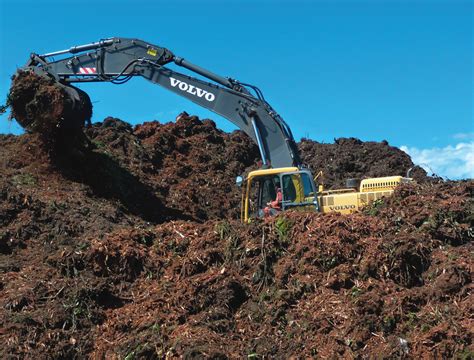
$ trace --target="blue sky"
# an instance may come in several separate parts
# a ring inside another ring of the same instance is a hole
[[[367,140],[386,140],[410,153],[415,160],[443,176],[453,178],[474,177],[473,60],[473,5],[471,1],[452,0],[344,1],[111,1],[50,1],[0,0],[0,96],[4,99],[10,84],[10,76],[27,61],[30,52],[44,53],[115,36],[139,38],[170,49],[176,54],[217,73],[257,85],[262,89],[267,99],[289,124],[297,140],[305,136],[318,141],[331,142],[334,138],[351,136]],[[103,83],[84,85],[94,104],[94,121],[100,121],[109,114],[134,124],[150,120],[171,121],[182,110],[204,117],[212,117],[223,130],[234,129],[229,122],[143,79],[137,78],[122,86]],[[0,120],[0,133],[18,133],[21,129],[3,116]]]

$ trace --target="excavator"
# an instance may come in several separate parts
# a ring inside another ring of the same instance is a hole
[[[64,89],[75,110],[85,115],[82,122],[90,121],[92,105],[87,94],[72,84],[79,83],[104,82],[123,84],[133,77],[140,76],[226,118],[249,136],[257,144],[261,158],[261,169],[249,172],[245,177],[238,176],[236,182],[242,189],[241,221],[248,222],[257,217],[265,216],[267,207],[278,197],[277,212],[292,209],[307,211],[350,213],[357,211],[378,199],[390,196],[398,185],[412,179],[398,176],[365,179],[358,183],[353,181],[347,189],[325,190],[322,184],[315,185],[319,177],[314,178],[310,170],[302,164],[294,138],[288,125],[266,100],[261,90],[256,86],[216,74],[175,55],[168,49],[137,39],[115,37],[40,55],[32,53],[28,62],[20,71],[30,71],[53,80]],[[204,78],[202,79],[178,72],[165,66],[172,63]],[[58,56],[64,58],[55,60]]]

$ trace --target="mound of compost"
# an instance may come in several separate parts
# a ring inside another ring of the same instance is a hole
[[[258,150],[248,137],[239,131],[228,134],[218,129],[212,120],[200,120],[194,116],[180,116],[178,121],[164,124],[154,121],[133,127],[122,121],[108,117],[104,122],[95,124],[86,130],[86,134],[97,148],[96,152],[105,153],[124,169],[126,169],[144,184],[169,208],[173,208],[189,218],[202,221],[213,218],[239,218],[240,190],[235,184],[234,179],[250,167],[255,167],[258,154]]]
[[[22,137],[2,136],[0,190],[0,325],[1,357],[73,358],[77,357],[118,358],[210,357],[216,358],[269,357],[296,357],[347,358],[383,355],[389,358],[468,358],[472,353],[472,328],[469,317],[472,312],[472,196],[473,182],[464,182],[402,186],[392,198],[361,213],[348,215],[289,212],[270,221],[244,225],[232,220],[210,220],[204,223],[186,220],[173,220],[154,225],[115,200],[93,194],[90,185],[67,179],[60,172],[43,166],[11,150],[34,146],[35,138],[27,135]]]
[[[331,144],[321,143],[313,141],[309,139],[302,139],[298,145],[302,160],[316,175],[320,171],[324,172],[321,180],[327,188],[345,188],[347,179],[356,179],[361,180],[365,178],[390,176],[394,175],[407,176],[414,178],[417,182],[423,182],[428,180],[426,172],[420,167],[414,165],[409,155],[397,148],[389,145],[387,141],[377,142],[364,142],[355,138],[338,138]]]
[[[399,188],[393,197],[380,201],[360,213],[349,215],[289,212],[268,221],[242,225],[236,219],[241,195],[232,178],[257,166],[258,150],[242,132],[224,133],[211,121],[183,115],[174,123],[149,122],[134,127],[113,117],[84,129],[90,141],[89,147],[72,146],[53,156],[45,147],[41,134],[0,135],[0,358],[243,358],[310,358],[367,358],[383,355],[388,358],[472,358],[472,299],[473,181],[408,184]],[[320,144],[305,140],[300,146],[306,162],[310,163],[312,150],[328,147],[328,152],[352,154],[357,163],[368,157],[374,160],[366,170],[372,175],[406,170],[406,156],[383,143],[359,143],[354,140],[339,140],[334,144]],[[335,184],[345,177],[358,177],[362,169],[336,168],[338,176],[326,183]],[[313,170],[334,165],[321,161],[312,163]]]

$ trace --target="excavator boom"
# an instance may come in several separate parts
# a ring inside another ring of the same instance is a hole
[[[43,76],[51,76],[58,82],[66,86],[73,83],[96,82],[109,82],[121,84],[136,76],[140,76],[198,104],[226,118],[247,134],[258,145],[264,166],[274,168],[296,166],[301,166],[296,145],[290,129],[284,121],[265,100],[260,90],[254,86],[241,83],[236,80],[215,74],[173,54],[170,50],[137,39],[111,38],[42,55],[33,54],[23,70],[31,70]],[[165,66],[171,63],[187,69],[209,80],[202,80],[173,70]],[[66,54],[74,55],[58,60],[49,60],[54,56],[60,56]]]

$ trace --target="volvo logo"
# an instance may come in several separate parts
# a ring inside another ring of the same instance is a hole
[[[338,205],[336,206],[329,206],[330,210],[334,211],[347,210],[351,210],[356,209],[356,206],[354,205]]]
[[[207,91],[197,87],[186,83],[186,82],[170,77],[170,83],[172,87],[178,87],[181,91],[189,93],[196,96],[200,98],[203,98],[208,101],[211,102],[215,100],[215,96],[213,93],[207,92]]]

